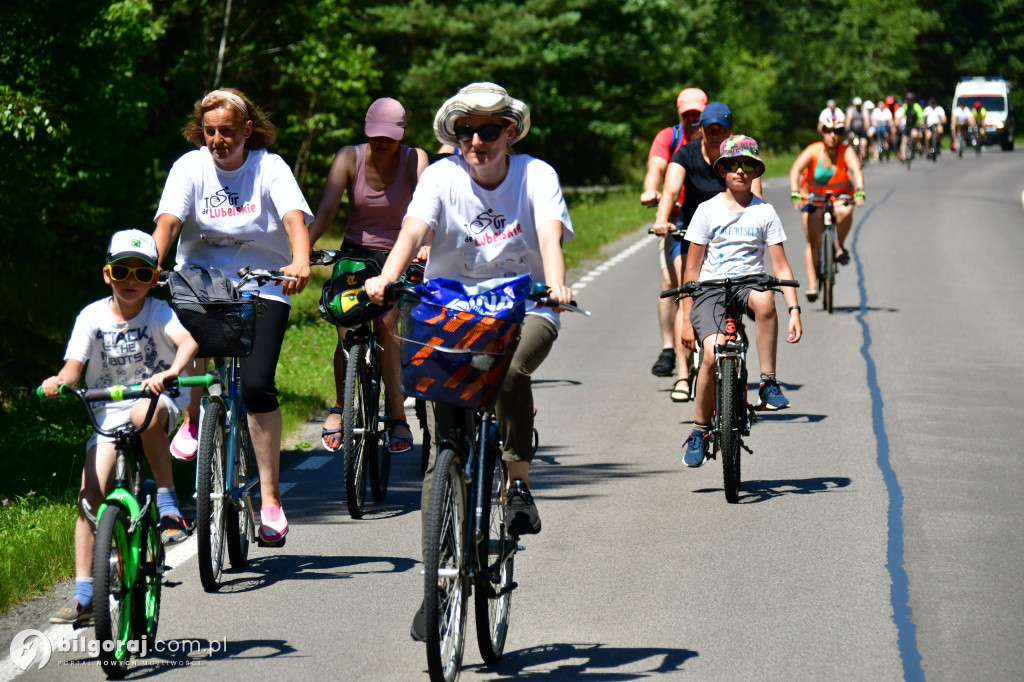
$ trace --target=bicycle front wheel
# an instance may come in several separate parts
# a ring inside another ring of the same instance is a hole
[[[464,647],[468,600],[468,584],[465,557],[467,518],[466,492],[454,450],[445,447],[438,453],[428,505],[424,557],[424,603],[426,614],[426,643],[428,666],[432,681],[450,682],[458,678]]]
[[[372,366],[368,368],[367,376],[372,378],[372,382],[368,397],[371,403],[372,435],[367,447],[372,447],[373,451],[368,467],[371,493],[374,502],[382,502],[386,496],[389,483],[392,456],[390,449],[390,439],[386,437],[378,437],[377,427],[382,418],[384,424],[391,424],[391,415],[388,406],[385,391],[382,387],[380,357],[376,356]]]
[[[739,411],[741,407],[746,410],[745,386],[739,386],[738,361],[736,357],[725,357],[721,359],[719,385],[720,394],[718,407],[720,450],[722,454],[725,496],[728,503],[737,503],[741,482],[740,425],[746,415]]]
[[[130,655],[127,644],[133,639],[132,628],[132,607],[131,600],[133,584],[136,576],[131,575],[131,539],[128,532],[129,520],[126,510],[117,504],[109,504],[104,510],[97,526],[93,562],[94,596],[94,622],[96,639],[102,644],[99,655],[102,668],[109,677],[118,678],[127,674]]]
[[[227,514],[225,475],[226,462],[225,413],[223,404],[212,399],[204,410],[200,435],[197,462],[196,517],[197,550],[200,580],[205,591],[212,592],[219,589],[224,562],[226,539],[225,535]]]
[[[140,542],[138,564],[138,576],[135,586],[135,593],[131,599],[132,619],[131,631],[137,636],[145,635],[150,642],[155,641],[158,628],[163,567],[165,554],[159,535],[158,514],[156,508],[156,483],[147,479],[143,484],[143,501],[148,495],[151,500],[151,511],[141,521],[139,534]]]
[[[366,497],[367,469],[371,465],[370,458],[374,457],[373,450],[369,445],[369,434],[376,422],[376,413],[371,413],[370,395],[372,391],[365,356],[368,350],[366,344],[356,344],[349,350],[344,389],[343,437],[345,456],[345,482],[347,507],[351,517],[357,519],[363,516]]]
[[[826,230],[823,234],[822,275],[820,284],[823,310],[824,308],[830,315],[833,311],[833,304],[835,277],[835,260],[836,246],[834,240],[833,228]]]
[[[251,495],[247,495],[244,501],[235,508],[229,495],[225,494],[224,501],[226,511],[225,528],[226,542],[231,568],[238,570],[246,567],[250,541],[255,535]],[[227,482],[232,490],[245,486],[256,470],[255,460],[247,423],[241,422],[236,425],[237,430],[236,445],[234,455],[234,472],[232,478]],[[246,419],[243,412],[241,419]]]
[[[493,664],[499,661],[502,655],[508,631],[512,591],[515,586],[513,579],[514,560],[517,540],[506,533],[505,507],[507,488],[507,469],[501,458],[492,455],[493,467],[487,467],[484,473],[484,484],[480,504],[484,512],[484,526],[478,549],[480,571],[474,592],[476,628],[479,650],[485,663]]]

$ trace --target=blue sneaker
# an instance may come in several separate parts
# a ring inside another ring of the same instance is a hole
[[[700,467],[705,460],[708,452],[708,446],[709,432],[705,430],[694,428],[689,436],[682,446],[685,448],[683,463],[690,467]]]
[[[759,409],[768,410],[772,411],[781,409],[788,408],[790,404],[788,400],[782,393],[777,380],[773,377],[762,377],[758,392],[759,398]]]

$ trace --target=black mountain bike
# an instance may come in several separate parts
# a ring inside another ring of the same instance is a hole
[[[759,290],[778,291],[778,286],[799,287],[799,281],[781,280],[765,274],[738,277],[687,283],[680,287],[661,292],[661,297],[694,297],[705,291],[721,290],[725,292],[726,308],[725,316],[719,328],[725,337],[723,343],[715,345],[714,371],[715,405],[710,434],[712,459],[721,452],[724,478],[724,490],[727,503],[737,503],[741,486],[741,448],[752,454],[752,450],[743,443],[743,437],[749,436],[751,426],[756,420],[755,408],[746,401],[747,381],[746,357],[748,342],[742,320],[744,312],[735,295],[740,287],[753,286]]]
[[[826,191],[825,195],[811,194],[807,200],[809,205],[815,202],[822,202],[823,221],[824,225],[821,240],[818,275],[819,281],[818,285],[823,307],[829,314],[833,313],[834,290],[838,266],[836,259],[838,247],[838,241],[835,222],[834,200],[839,200],[845,205],[849,205],[853,200],[852,196],[844,194],[836,195]]]
[[[438,450],[427,507],[424,547],[424,601],[427,618],[427,658],[431,679],[450,682],[459,676],[466,633],[469,594],[473,592],[477,640],[483,660],[490,665],[501,659],[508,631],[512,591],[518,586],[512,581],[515,557],[520,547],[517,536],[509,534],[505,521],[508,473],[501,456],[492,404],[515,349],[518,324],[492,325],[494,318],[481,318],[420,300],[416,290],[401,281],[388,286],[387,300],[402,299],[398,336],[403,339],[403,364],[424,360],[436,352],[442,357],[440,366],[462,365],[450,375],[452,381],[471,367],[479,372],[478,379],[458,388],[466,397],[460,404],[438,402],[436,444]],[[414,325],[409,319],[416,306],[430,306],[430,325],[463,328],[467,335],[452,347],[444,347],[437,337],[428,345],[407,335]],[[529,295],[539,305],[555,305],[542,290]],[[560,305],[564,309],[588,314],[572,305]]]

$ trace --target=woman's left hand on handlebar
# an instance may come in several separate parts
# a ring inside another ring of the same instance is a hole
[[[282,274],[292,277],[296,277],[297,281],[285,281],[281,282],[282,290],[282,295],[293,295],[301,293],[305,287],[310,275],[310,267],[308,261],[302,261],[289,264],[281,269]]]
[[[556,285],[550,287],[547,295],[553,302],[569,304],[573,302],[573,293],[571,289],[564,285]],[[556,306],[555,311],[559,310]]]
[[[367,279],[364,283],[364,290],[372,302],[378,305],[384,305],[385,288],[391,282],[382,276],[378,276]]]

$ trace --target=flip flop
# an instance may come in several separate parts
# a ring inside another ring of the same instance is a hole
[[[342,448],[341,435],[343,428],[331,429],[322,428],[321,441],[325,449],[332,452],[338,452]],[[343,408],[336,406],[332,406],[329,411],[329,414],[343,415]],[[332,447],[326,440],[326,436],[334,436],[338,443],[336,447]]]
[[[686,378],[681,378],[676,380],[672,390],[670,393],[670,397],[673,402],[685,402],[689,400],[690,396],[690,391],[689,380]],[[683,388],[680,388],[680,384],[682,384]]]
[[[842,265],[848,265],[850,261],[850,257],[848,253],[844,250],[839,250],[836,256],[836,261]]]
[[[389,424],[389,440],[388,449],[391,454],[402,454],[413,450],[413,442],[411,436],[411,429],[408,423],[402,420],[396,419],[392,419]],[[410,431],[410,437],[393,434],[392,431],[397,425],[405,428]]]

